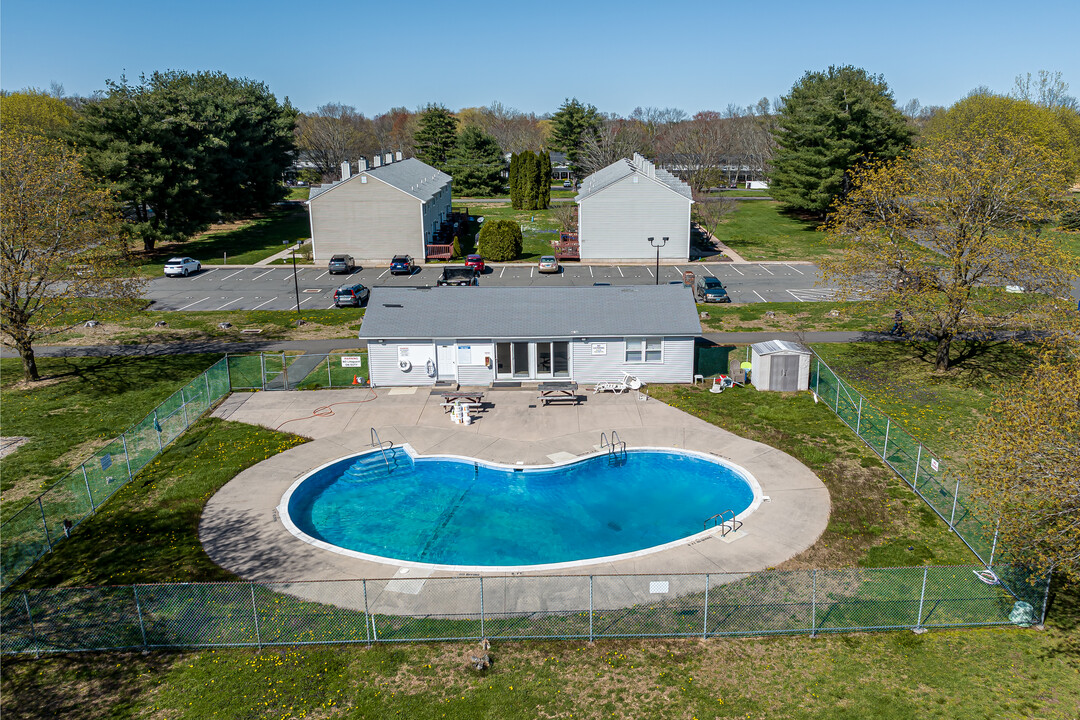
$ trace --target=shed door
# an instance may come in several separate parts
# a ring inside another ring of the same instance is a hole
[[[437,344],[437,359],[438,381],[452,381],[456,379],[455,344],[452,342],[439,341]]]
[[[799,355],[782,355],[776,354],[771,357],[770,370],[769,389],[775,391],[798,391]]]

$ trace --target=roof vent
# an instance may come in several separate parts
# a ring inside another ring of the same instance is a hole
[[[349,179],[351,175],[350,168],[350,163],[347,161],[343,161],[341,164],[341,178],[343,181]]]
[[[401,161],[402,159],[402,152],[400,151],[396,151],[395,156],[395,161]]]
[[[390,165],[393,161],[393,155],[389,152],[385,154],[385,164]]]

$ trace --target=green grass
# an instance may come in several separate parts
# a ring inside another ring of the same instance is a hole
[[[708,312],[710,317],[701,321],[705,332],[800,331],[884,331],[890,329],[892,322],[892,311],[875,308],[872,304],[864,302],[797,302],[730,304],[698,304],[698,312]],[[837,312],[835,317],[829,313]]]
[[[735,211],[716,228],[715,237],[747,260],[815,260],[831,252],[825,241],[825,234],[817,232],[818,222],[784,211],[780,202],[762,200],[739,203]]]
[[[296,186],[294,187],[290,187],[286,199],[292,201],[305,201],[309,199],[310,189],[309,187],[302,187]]]
[[[15,386],[22,378],[20,360],[1,359],[0,415],[4,436],[27,436],[30,441],[1,460],[4,519],[43,489],[150,412],[160,403],[219,359],[220,355],[201,354],[164,356],[38,358],[39,371],[46,381],[28,391]]]
[[[724,189],[715,194],[719,197],[732,197],[736,198],[751,197],[771,197],[769,190],[763,190],[757,189],[753,190],[743,189]]]
[[[296,310],[264,311],[191,311],[176,312],[158,311],[130,312],[124,315],[119,312],[103,321],[110,323],[110,327],[91,329],[77,327],[58,337],[65,340],[95,345],[105,339],[112,343],[137,345],[149,342],[172,342],[206,340],[221,341],[279,340],[302,339],[325,328],[334,328],[342,339],[355,339],[364,314],[365,308],[337,308],[329,310],[302,310],[305,325],[296,328]],[[262,329],[260,334],[241,334],[243,328]],[[223,322],[229,322],[233,327],[223,329],[218,326]],[[166,326],[156,327],[158,321],[167,322]]]
[[[59,544],[16,583],[15,588],[229,580],[238,578],[214,564],[205,553],[198,539],[198,523],[206,500],[242,470],[304,441],[299,437],[249,425],[206,418],[198,422],[98,510],[97,514],[80,524],[70,540]]]
[[[4,716],[16,720],[59,717],[102,718],[166,717],[180,720],[314,717],[326,720],[395,717],[425,719],[612,718],[784,718],[822,720],[1031,717],[1063,720],[1076,717],[1079,688],[1074,614],[1039,632],[1002,628],[961,631],[935,631],[919,636],[907,632],[837,636],[677,640],[498,643],[491,649],[492,668],[480,674],[465,666],[477,646],[469,643],[325,647],[265,650],[225,649],[170,653],[106,653],[5,659],[2,684]]]
[[[165,261],[174,256],[190,256],[205,265],[234,264],[238,265],[251,264],[277,253],[289,245],[311,237],[307,209],[301,205],[276,207],[263,216],[224,226],[217,226],[183,243],[166,245],[157,248],[150,254],[142,253],[138,254],[137,267],[142,274],[160,275]]]
[[[551,241],[558,238],[559,223],[555,218],[553,207],[546,210],[515,210],[508,204],[496,205],[492,204],[484,205],[481,201],[468,204],[469,212],[475,217],[483,217],[487,220],[510,220],[520,225],[523,231],[523,252],[519,260],[523,262],[535,262],[540,256],[552,253]],[[465,247],[462,252],[468,252]]]

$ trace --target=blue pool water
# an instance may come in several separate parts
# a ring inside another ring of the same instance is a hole
[[[600,456],[552,468],[513,469],[447,458],[413,458],[401,448],[390,451],[390,470],[380,452],[346,458],[314,472],[293,489],[286,506],[292,523],[306,535],[341,548],[397,560],[447,565],[508,566],[560,563],[628,553],[675,541],[702,531],[704,519],[727,509],[739,514],[753,503],[753,489],[737,470],[704,457],[671,451],[631,450],[619,458]]]

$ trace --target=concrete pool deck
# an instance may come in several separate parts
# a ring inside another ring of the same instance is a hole
[[[673,575],[683,573],[748,573],[776,566],[811,546],[826,528],[830,507],[829,493],[819,478],[794,458],[774,448],[739,437],[656,400],[640,400],[636,394],[588,394],[580,405],[536,405],[536,389],[486,390],[485,408],[470,426],[455,425],[440,405],[443,399],[426,388],[381,388],[298,392],[264,392],[232,395],[214,413],[217,417],[291,431],[314,439],[310,442],[281,453],[238,474],[207,502],[200,524],[200,540],[213,561],[250,581],[308,581],[408,578],[423,585],[423,578],[474,577],[483,573],[422,569],[406,563],[374,562],[323,550],[292,536],[278,517],[277,508],[283,495],[297,478],[332,460],[370,449],[370,429],[374,427],[383,441],[410,445],[419,455],[452,454],[507,464],[544,465],[597,451],[601,432],[616,431],[629,447],[673,447],[714,454],[741,466],[756,478],[768,500],[747,517],[740,532],[723,537],[716,531],[679,546],[627,559],[603,561],[567,570],[513,572],[514,576],[571,575]],[[329,586],[312,598],[337,603]],[[379,595],[408,595],[411,608],[419,598],[410,591]],[[390,613],[397,602],[382,609]]]

